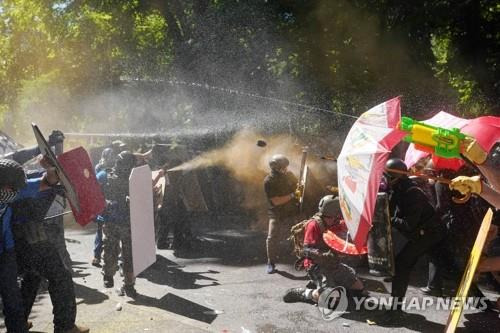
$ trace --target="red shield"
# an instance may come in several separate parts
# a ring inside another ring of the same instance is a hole
[[[58,161],[64,170],[72,185],[77,195],[79,204],[79,211],[70,203],[76,222],[83,226],[94,220],[105,208],[105,199],[95,175],[93,167],[88,154],[83,147],[79,147],[61,154],[57,157]]]

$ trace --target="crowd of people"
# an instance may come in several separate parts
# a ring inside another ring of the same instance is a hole
[[[494,217],[484,249],[484,255],[478,267],[478,272],[498,272],[500,268],[498,252],[498,233],[500,189],[500,143],[495,144],[489,153],[485,151],[473,139],[463,148],[463,158],[470,162],[458,170],[435,169],[430,158],[422,162],[423,170],[410,170],[401,158],[391,158],[387,162],[380,189],[388,193],[391,225],[405,238],[405,244],[395,256],[395,273],[392,279],[391,306],[379,322],[397,322],[405,319],[404,303],[411,273],[418,260],[426,254],[429,261],[429,274],[427,286],[420,289],[424,294],[443,297],[443,280],[448,280],[456,289],[465,270],[470,253],[483,218],[488,208],[494,208]],[[289,289],[283,298],[285,302],[317,302],[323,292],[339,286],[344,287],[349,295],[366,295],[362,282],[357,276],[353,268],[339,261],[339,255],[325,244],[322,235],[326,229],[344,224],[337,196],[327,196],[320,201],[317,213],[305,223],[302,248],[303,264],[310,280],[306,287]],[[288,161],[283,155],[273,156],[270,162],[271,173],[265,181],[265,189],[269,202],[269,231],[267,239],[268,256],[267,273],[275,272],[275,262],[270,254],[270,243],[276,242],[275,230],[279,228],[291,228],[298,221],[297,212],[291,208],[298,192],[296,179],[287,169]],[[474,281],[468,296],[486,298]],[[500,307],[500,298],[497,302],[485,301],[488,310],[498,311]],[[454,199],[462,195],[472,195],[468,201]],[[447,181],[434,182],[441,178]],[[494,282],[500,286],[500,281]],[[430,179],[425,174],[431,175]]]
[[[429,159],[423,171],[451,180],[449,185],[415,178],[414,174],[400,158],[388,159],[380,190],[388,192],[391,223],[407,240],[404,246],[395,256],[395,274],[392,278],[392,305],[385,319],[404,318],[403,304],[411,273],[419,258],[427,254],[429,258],[429,280],[422,293],[441,296],[444,279],[458,284],[463,272],[476,235],[486,210],[490,207],[500,208],[500,142],[488,152],[483,151],[473,139],[463,150],[464,158],[470,162],[457,171],[444,169],[436,170]],[[89,332],[88,328],[74,324],[77,311],[70,259],[65,246],[61,212],[64,207],[64,191],[54,167],[44,158],[40,158],[38,170],[26,172],[21,165],[41,153],[37,147],[18,151],[0,159],[0,211],[2,222],[2,233],[0,239],[0,289],[7,332],[27,332],[32,325],[28,319],[42,279],[46,279],[53,306],[54,332]],[[116,141],[103,150],[99,162],[95,167],[95,173],[106,200],[106,208],[96,219],[97,229],[95,237],[92,265],[102,268],[104,288],[114,288],[114,277],[120,269],[123,279],[119,294],[136,297],[135,276],[133,272],[129,201],[129,177],[133,168],[148,162],[151,158],[151,151],[143,154],[131,152],[123,142]],[[328,194],[318,204],[318,212],[304,222],[299,265],[306,271],[310,281],[304,287],[288,289],[283,298],[285,302],[303,302],[318,303],[322,294],[340,286],[346,288],[348,296],[367,296],[365,287],[354,269],[340,259],[338,254],[324,242],[323,233],[328,229],[347,230],[342,216],[338,196]],[[269,222],[266,242],[267,256],[266,273],[273,274],[278,270],[280,242],[286,239],[299,217],[299,202],[304,190],[293,173],[288,170],[289,161],[285,155],[274,155],[269,162],[270,172],[264,181],[264,191],[267,197]],[[500,258],[488,244],[498,244],[497,226],[499,217],[497,212],[485,248],[485,256],[478,268],[479,272],[500,272]],[[156,212],[157,219],[164,220],[159,225],[164,228],[173,222],[172,214],[180,214],[179,198],[163,195],[163,209]],[[153,192],[158,194],[157,181],[166,174],[164,169],[180,162],[164,163],[153,181]],[[55,130],[49,138],[49,146],[59,146],[65,138],[61,132]],[[467,195],[473,193],[472,197],[465,203],[457,203],[453,198],[458,194]],[[470,295],[477,297],[485,297],[474,283]],[[182,232],[174,230],[174,235],[185,240],[186,231],[179,227]],[[500,303],[488,302],[488,309],[498,309]],[[169,227],[161,237],[167,239]]]

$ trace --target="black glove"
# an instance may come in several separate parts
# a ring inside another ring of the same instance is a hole
[[[65,138],[63,132],[62,132],[58,130],[53,130],[51,134],[49,136],[48,142],[49,146],[54,146],[59,143],[61,143],[63,142]]]

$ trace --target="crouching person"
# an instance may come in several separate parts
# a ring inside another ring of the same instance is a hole
[[[353,296],[360,296],[364,294],[364,288],[363,284],[357,276],[355,270],[349,266],[341,262],[336,254],[332,252],[323,239],[323,234],[328,228],[345,223],[341,218],[341,213],[338,196],[329,195],[322,198],[319,204],[319,210],[305,225],[303,248],[303,265],[306,270],[311,281],[307,284],[306,288],[292,288],[287,291],[283,299],[286,303],[297,302],[312,302],[317,303],[320,298],[321,293],[330,288],[340,286],[346,288],[348,295]]]

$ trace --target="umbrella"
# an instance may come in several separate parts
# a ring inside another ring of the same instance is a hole
[[[433,126],[448,128],[459,128],[462,132],[475,138],[479,144],[485,151],[489,151],[496,142],[500,140],[500,117],[486,116],[473,119],[466,119],[457,117],[443,111],[441,111],[431,118],[423,122]],[[463,159],[453,158],[446,159],[432,154],[433,165],[435,169],[445,169],[458,170],[464,163]],[[412,166],[419,160],[428,156],[429,152],[420,151],[415,148],[414,144],[410,144],[405,156],[405,162],[408,167]]]
[[[386,161],[393,147],[405,136],[405,132],[398,129],[398,124],[400,120],[400,98],[397,97],[376,106],[361,115],[351,128],[346,138],[337,162],[338,183],[340,204],[343,216],[354,244],[359,251],[366,245],[368,233],[371,227],[374,208],[379,185],[385,166]]]

